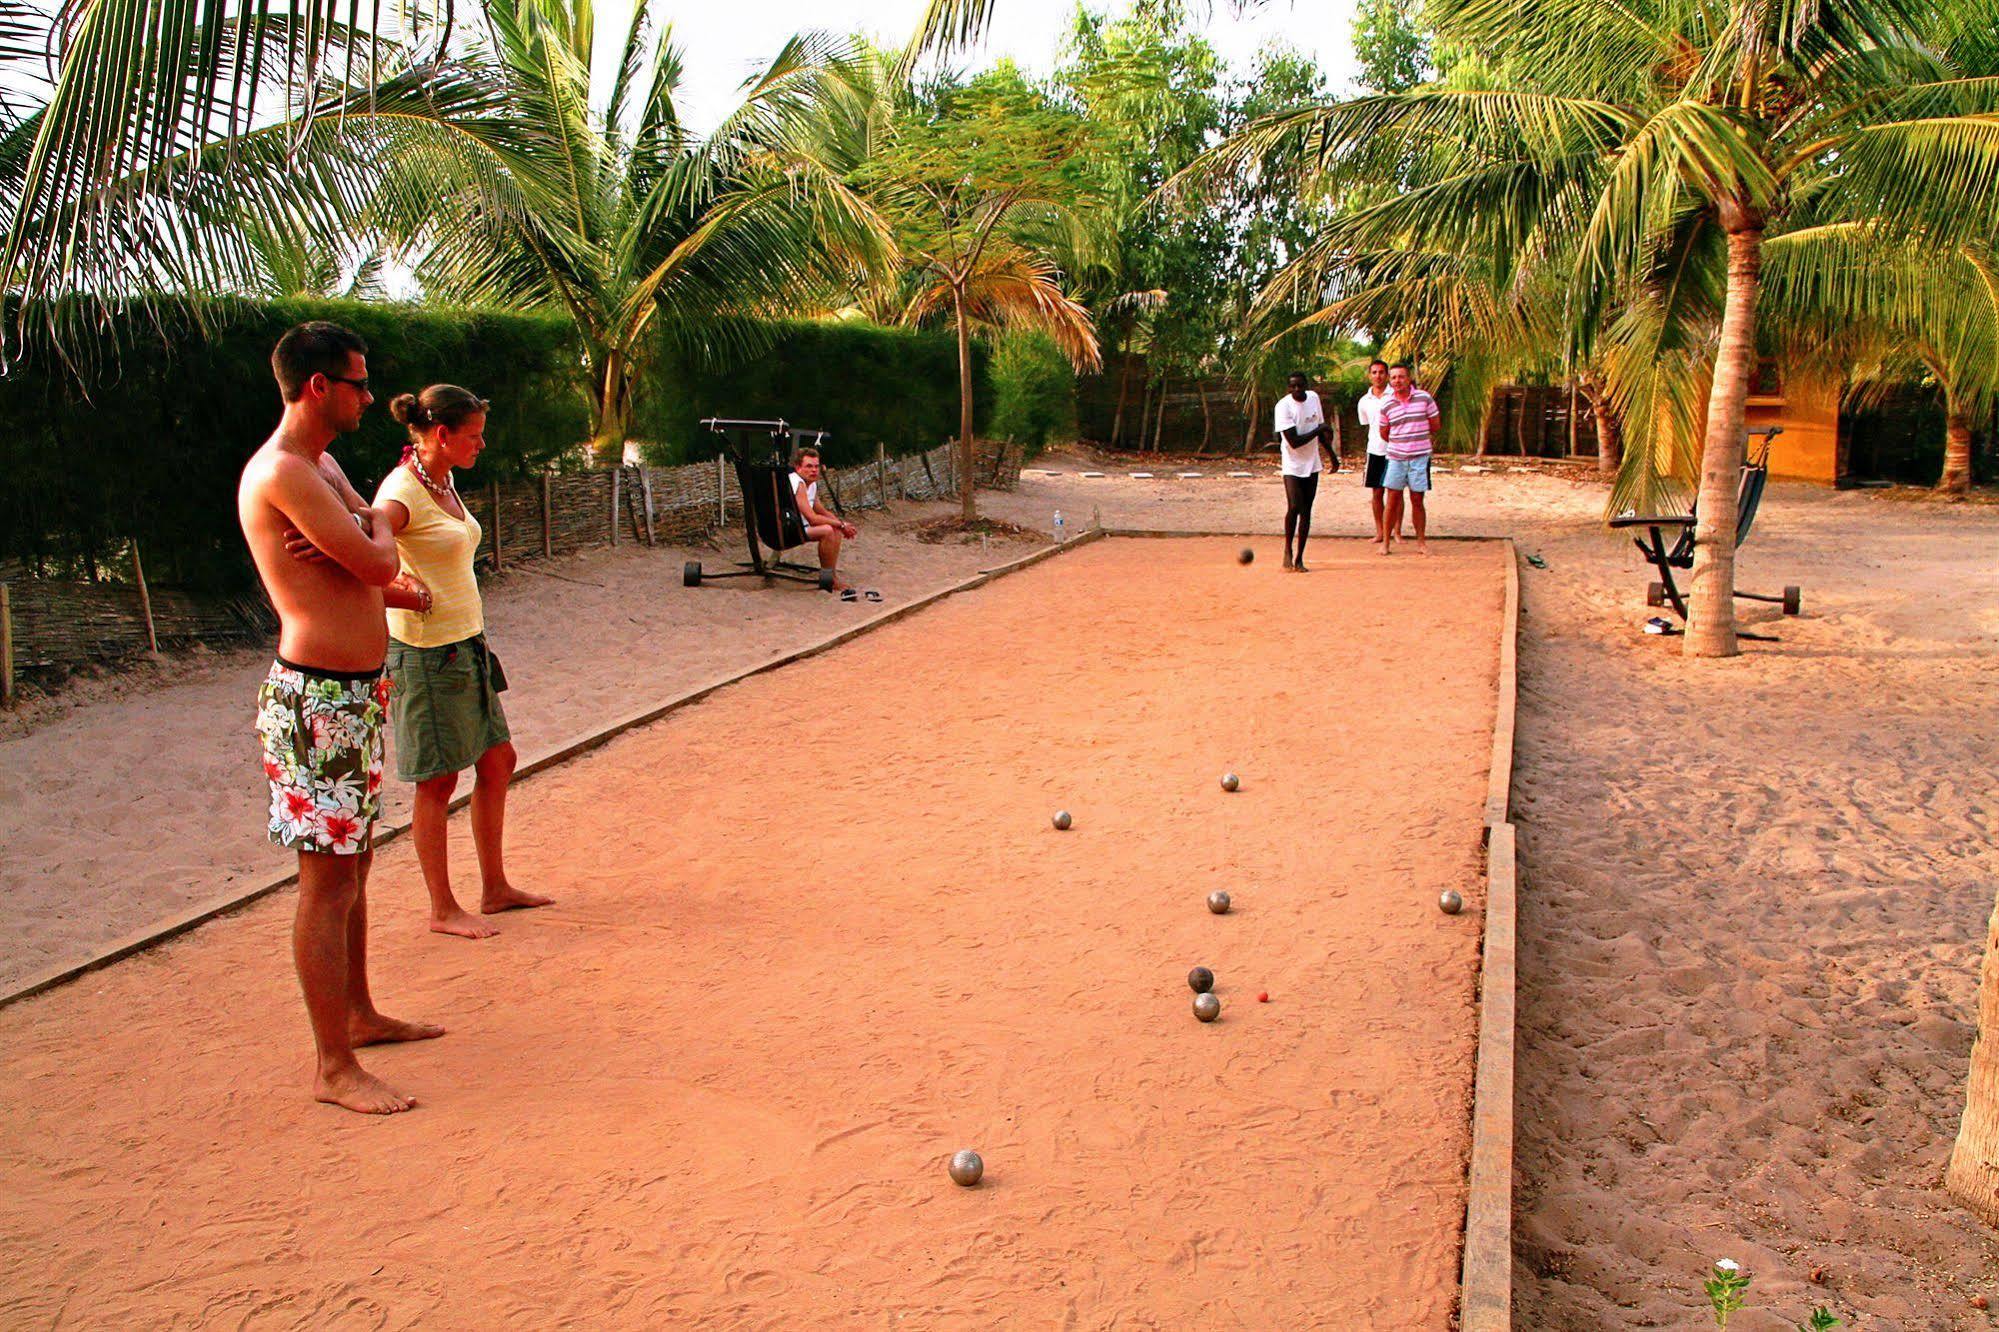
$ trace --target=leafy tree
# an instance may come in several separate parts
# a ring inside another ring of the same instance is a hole
[[[1362,69],[1361,85],[1377,93],[1402,93],[1425,81],[1428,67],[1427,43],[1417,24],[1418,0],[1363,0],[1352,34],[1355,53]]]
[[[887,138],[854,173],[854,181],[891,225],[900,268],[890,284],[905,321],[916,324],[948,315],[958,339],[961,407],[959,437],[962,510],[966,522],[975,520],[972,332],[1031,328],[1049,334],[1078,368],[1093,368],[1101,358],[1090,312],[1064,291],[1064,266],[1087,262],[1095,244],[1089,226],[1095,197],[1081,160],[1088,131],[1077,116],[1050,105],[1011,68],[1004,66],[965,88],[945,87],[930,102],[908,109],[894,121]]]
[[[1775,11],[1741,0],[1714,9],[1670,0],[1532,0],[1525,8],[1499,0],[1442,0],[1425,12],[1441,39],[1492,55],[1487,86],[1427,87],[1322,104],[1266,118],[1231,144],[1224,161],[1290,152],[1329,189],[1405,171],[1412,187],[1342,221],[1340,244],[1351,251],[1474,256],[1488,285],[1502,290],[1543,262],[1557,264],[1568,347],[1581,359],[1653,336],[1669,348],[1689,329],[1707,272],[1716,273],[1721,298],[1710,347],[1674,353],[1710,365],[1702,432],[1689,656],[1734,655],[1733,570],[1736,484],[1742,459],[1744,408],[1757,349],[1756,301],[1767,238],[1795,228],[1856,223],[1941,246],[1982,242],[1999,222],[1999,93],[1991,0],[1856,0],[1807,12]],[[1626,472],[1658,462],[1635,448]]]

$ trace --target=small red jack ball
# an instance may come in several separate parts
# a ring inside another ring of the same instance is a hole
[[[1266,992],[1260,992],[1257,997],[1259,1003],[1265,1003],[1269,1002],[1269,994]]]

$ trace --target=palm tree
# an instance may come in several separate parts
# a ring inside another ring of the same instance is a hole
[[[1969,242],[1939,245],[1887,235],[1866,224],[1836,224],[1797,230],[1769,242],[1771,312],[1803,334],[1792,338],[1821,348],[1847,341],[1863,397],[1923,375],[1936,382],[1944,398],[1946,435],[1943,464],[1936,489],[1943,494],[1962,494],[1970,487],[1973,422],[1988,419],[1999,396],[1999,271],[1989,246]]]
[[[1347,229],[1352,246],[1479,255],[1503,281],[1541,255],[1565,261],[1568,352],[1585,361],[1618,330],[1626,302],[1676,256],[1719,260],[1721,300],[1710,356],[1682,347],[1687,366],[1711,365],[1702,420],[1693,598],[1684,651],[1693,656],[1734,655],[1733,539],[1744,413],[1757,342],[1756,303],[1766,235],[1831,222],[1861,222],[1898,235],[1919,231],[1935,246],[1989,235],[1999,217],[1999,65],[1987,17],[1951,0],[1859,0],[1797,12],[1742,0],[1713,5],[1644,0],[1442,0],[1425,11],[1442,42],[1493,55],[1471,86],[1433,87],[1309,106],[1264,118],[1232,142],[1206,169],[1283,150],[1301,157],[1326,191],[1400,178],[1410,185]],[[1626,474],[1657,471],[1652,454],[1633,446]],[[1652,322],[1669,342],[1685,327],[1670,316]]]
[[[753,317],[782,312],[790,300],[837,274],[883,262],[889,248],[887,227],[869,203],[847,184],[851,142],[826,130],[844,102],[866,93],[867,68],[849,49],[822,39],[793,38],[746,88],[742,105],[703,140],[681,125],[673,100],[682,58],[669,40],[650,41],[645,0],[636,5],[606,112],[599,118],[589,108],[592,42],[587,0],[486,0],[492,46],[476,67],[524,128],[539,127],[537,151],[505,157],[457,126],[392,127],[383,136],[384,157],[395,165],[381,215],[396,234],[427,242],[417,271],[428,291],[448,299],[568,310],[583,334],[594,408],[594,448],[605,462],[621,455],[631,417],[636,366],[659,337],[711,352],[715,343],[754,337]]]
[[[1035,329],[1048,333],[1079,370],[1100,365],[1098,341],[1090,312],[1064,290],[1068,271],[1093,261],[1100,247],[1091,187],[1079,170],[1080,125],[1037,104],[1031,93],[1001,74],[983,86],[953,91],[950,105],[903,107],[854,178],[893,227],[898,258],[884,284],[905,322],[922,323],[949,313],[957,338],[960,381],[959,473],[963,521],[976,520],[971,339],[974,330]]]
[[[411,254],[426,293],[456,302],[567,310],[584,336],[597,455],[610,461],[623,452],[638,362],[660,337],[711,346],[755,337],[753,320],[827,274],[882,260],[889,237],[878,216],[843,180],[855,163],[825,158],[827,110],[848,95],[849,53],[825,40],[793,39],[746,89],[742,105],[705,139],[686,131],[673,104],[681,57],[668,39],[652,40],[647,3],[636,4],[605,112],[589,107],[595,17],[590,0],[491,0],[393,31],[373,8],[374,29],[344,27],[313,6],[304,26],[266,14],[267,0],[173,6],[172,23],[132,22],[124,0],[75,0],[59,78],[39,129],[0,266],[20,295],[267,291],[282,246],[335,254],[368,237]],[[101,107],[128,98],[137,129],[122,136]]]

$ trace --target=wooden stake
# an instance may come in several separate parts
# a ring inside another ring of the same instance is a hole
[[[0,581],[0,704],[11,707],[15,697],[15,667],[10,585]]]
[[[887,476],[885,442],[877,441],[877,464],[879,493],[882,507],[886,508],[889,501],[889,493]]]
[[[138,589],[142,613],[144,621],[149,652],[157,654],[159,649],[149,590],[145,579],[138,542],[134,539],[131,544],[131,551],[134,579]]]
[[[718,497],[718,529],[727,525],[726,509],[726,475],[723,457],[719,453],[716,458]]]
[[[653,496],[650,481],[649,468],[641,465],[639,473],[643,494],[643,511],[646,543],[649,548],[656,544],[653,516]]]
[[[541,477],[541,496],[542,542],[544,558],[552,557],[552,514],[551,475],[545,471]]]
[[[618,541],[618,534],[621,485],[623,466],[613,468],[610,507],[610,545],[615,548]]]
[[[500,489],[497,479],[490,484],[490,514],[492,522],[493,556],[495,572],[503,570],[502,529],[500,502]]]

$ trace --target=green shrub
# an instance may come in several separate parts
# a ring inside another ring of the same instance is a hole
[[[871,324],[798,322],[768,326],[766,339],[749,351],[698,356],[662,349],[649,356],[637,382],[632,431],[649,463],[671,465],[713,458],[720,440],[698,424],[703,418],[778,419],[831,432],[824,449],[829,466],[848,466],[874,457],[878,440],[894,455],[928,449],[958,434],[959,390],[955,337],[951,334],[887,328]],[[974,345],[974,402],[983,423],[992,393],[984,348]]]
[[[1068,442],[1077,436],[1076,376],[1068,358],[1048,335],[1038,332],[1011,333],[1001,338],[992,359],[993,403],[989,432],[995,437],[1024,445],[1030,456],[1052,442]]]
[[[269,352],[286,327],[313,318],[342,323],[366,339],[375,405],[360,431],[338,444],[336,456],[365,495],[398,459],[405,435],[385,410],[391,395],[439,381],[458,382],[493,400],[487,451],[463,485],[539,470],[587,437],[588,420],[575,327],[564,317],[445,310],[367,303],[288,300],[272,302],[219,302],[204,309],[206,332],[184,317],[163,323],[140,309],[116,311],[95,342],[106,349],[94,367],[65,369],[46,349],[31,346],[0,383],[0,559],[18,558],[65,570],[111,557],[129,539],[138,539],[153,577],[217,589],[247,588],[251,577],[235,514],[235,486],[243,463],[275,426],[283,408],[269,367]]]

